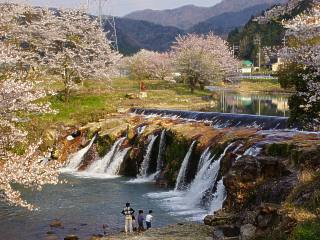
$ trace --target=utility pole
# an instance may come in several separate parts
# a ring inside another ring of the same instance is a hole
[[[232,48],[233,57],[235,57],[236,53],[236,51],[239,51],[240,47],[240,46],[235,44],[234,42]]]
[[[255,43],[258,47],[258,66],[260,72],[261,69],[261,36],[258,34],[257,34],[255,39]]]

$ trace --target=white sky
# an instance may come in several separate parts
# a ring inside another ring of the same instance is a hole
[[[185,5],[192,4],[199,6],[212,6],[221,1],[222,0],[107,0],[109,1],[103,0],[108,3],[104,5],[104,14],[111,14],[117,16],[122,16],[127,14],[133,11],[147,9],[170,9],[178,7]],[[49,7],[55,7],[62,8],[60,7],[71,8],[76,8],[82,6],[86,6],[88,0],[16,0],[14,1],[27,2],[33,5]],[[91,12],[96,14],[97,10],[97,0],[90,0],[92,3]],[[10,2],[10,0],[0,0],[0,2]]]

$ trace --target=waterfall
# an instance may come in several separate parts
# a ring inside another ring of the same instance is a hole
[[[84,148],[75,153],[70,156],[69,161],[66,167],[67,169],[72,170],[77,170],[83,159],[84,155],[88,152],[92,145],[96,137],[97,136],[94,136],[88,145]]]
[[[122,144],[126,138],[124,137],[122,138],[121,138],[114,143],[111,149],[103,158],[96,161],[91,165],[87,171],[87,172],[94,173],[105,173],[110,164],[113,160],[116,154],[119,150]]]
[[[203,167],[203,166],[210,158],[211,157],[210,148],[208,147],[202,154],[199,161],[198,165],[197,172],[201,172],[200,171]]]
[[[259,155],[262,149],[261,147],[254,146],[252,147],[248,149],[247,149],[243,155],[244,156],[251,156],[255,157]]]
[[[210,206],[210,213],[213,213],[223,208],[223,204],[226,198],[226,194],[225,187],[223,183],[223,177],[217,184],[217,189],[213,196]]]
[[[143,177],[147,177],[148,173],[149,165],[151,158],[151,154],[154,143],[158,136],[154,135],[152,135],[151,138],[149,136],[149,142],[146,153],[144,157],[143,161],[141,165],[140,172],[140,177],[145,178]]]
[[[210,162],[212,161],[211,154],[208,147],[203,153],[200,159],[199,165],[200,165],[201,162],[201,168],[200,166],[198,166],[198,170],[200,168],[197,173],[194,180],[193,180],[187,193],[186,194],[186,201],[191,205],[195,206],[199,204],[200,204],[201,200],[203,196],[206,192],[212,186],[216,180],[217,165],[216,162],[212,163]]]
[[[132,147],[129,147],[117,152],[116,153],[113,158],[113,160],[110,164],[108,168],[106,170],[106,174],[112,176],[118,175],[121,165],[124,159],[128,152],[131,148]]]
[[[186,174],[187,173],[187,169],[190,157],[192,153],[194,145],[195,145],[196,141],[193,141],[193,142],[190,147],[184,159],[180,168],[178,176],[176,182],[175,191],[180,190],[184,187]]]
[[[162,170],[163,166],[163,154],[165,150],[165,132],[167,131],[163,130],[161,134],[159,146],[159,150],[157,160],[157,172],[160,172]]]

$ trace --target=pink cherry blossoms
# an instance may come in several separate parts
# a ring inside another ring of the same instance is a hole
[[[239,61],[234,58],[226,42],[221,38],[210,33],[207,35],[200,35],[190,34],[178,37],[172,48],[172,55],[174,59],[174,63],[177,70],[190,85],[192,91],[196,85],[203,86],[207,84],[211,84],[215,82],[224,81],[233,82],[237,80]]]
[[[57,184],[60,164],[54,161],[43,161],[45,155],[39,149],[42,141],[32,144],[27,141],[28,132],[18,127],[20,122],[28,120],[28,114],[41,114],[53,112],[49,103],[42,101],[46,96],[53,93],[40,87],[48,83],[48,76],[56,75],[62,78],[65,88],[66,94],[69,94],[71,89],[75,87],[78,82],[85,78],[105,79],[111,77],[116,71],[116,64],[121,56],[110,48],[110,44],[96,20],[79,10],[53,10],[13,4],[0,4],[0,132],[0,198],[13,205],[25,207],[29,209],[36,209],[33,205],[25,201],[17,190],[12,188],[12,184],[16,183],[39,191],[45,184]],[[21,145],[28,146],[24,154],[16,154],[15,149]]]
[[[280,55],[287,63],[294,63],[300,65],[309,70],[308,73],[303,73],[301,77],[307,84],[307,91],[299,92],[298,94],[305,99],[306,104],[299,106],[306,110],[314,108],[319,105],[320,101],[320,39],[319,41],[320,33],[320,3],[315,3],[310,11],[300,15],[289,21],[283,23],[286,29],[287,29],[286,34],[290,41],[291,42],[289,46],[281,50]],[[318,129],[320,125],[320,112],[318,109],[317,116],[314,120],[314,124],[313,128]]]

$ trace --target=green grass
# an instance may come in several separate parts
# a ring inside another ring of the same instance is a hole
[[[313,221],[310,221],[299,224],[294,230],[290,238],[288,239],[293,240],[319,240],[320,238],[320,218],[317,219]]]
[[[53,108],[59,112],[56,114],[51,114],[31,116],[32,121],[26,124],[27,129],[39,134],[45,129],[51,126],[56,126],[57,124],[73,126],[78,126],[104,118],[110,113],[114,113],[121,109],[125,110],[133,107],[154,108],[164,108],[191,110],[199,110],[208,108],[209,103],[201,98],[210,95],[210,91],[204,90],[196,89],[192,95],[188,85],[180,83],[171,83],[166,81],[156,80],[145,80],[143,81],[147,89],[148,97],[144,99],[134,98],[136,99],[130,99],[125,96],[128,94],[139,94],[140,81],[123,78],[117,78],[112,80],[110,89],[110,82],[88,80],[83,82],[76,91],[73,92],[68,102],[64,102],[61,94],[44,99],[51,102]],[[273,84],[260,84],[248,82],[244,82],[233,90],[241,92],[267,90],[265,89],[279,90],[280,87]],[[53,81],[53,83],[47,87],[59,93],[63,91],[63,85],[57,81]]]

